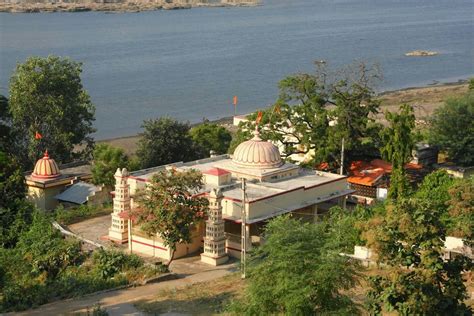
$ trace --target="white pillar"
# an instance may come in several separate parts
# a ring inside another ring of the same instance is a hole
[[[218,189],[212,189],[209,195],[209,211],[208,218],[206,222],[206,235],[204,238],[204,253],[201,254],[201,261],[216,266],[225,263],[228,259],[225,249],[224,221],[222,218],[222,208],[221,204],[223,197],[222,192]]]
[[[109,239],[116,242],[125,243],[128,241],[128,219],[129,213],[131,209],[131,203],[129,186],[127,182],[129,174],[126,168],[122,169],[118,168],[114,176],[116,180],[115,189],[115,195],[113,201],[113,212],[111,215],[111,226],[109,229]]]

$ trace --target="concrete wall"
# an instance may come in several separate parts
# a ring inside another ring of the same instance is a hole
[[[59,194],[65,186],[46,187],[45,189],[31,186],[28,186],[28,200],[35,204],[39,208],[43,210],[52,210],[58,206],[59,202],[54,197]]]
[[[171,252],[167,246],[165,246],[161,238],[157,236],[153,237],[150,237],[143,233],[134,229],[132,233],[132,243],[131,248],[133,253],[138,253],[167,260],[171,260]],[[203,241],[204,225],[200,225],[193,234],[192,242],[188,244],[178,244],[173,258],[176,259],[198,251],[203,247]]]
[[[344,178],[337,181],[307,189],[302,188],[262,200],[250,203],[247,204],[248,219],[253,219],[270,215],[286,208],[297,206],[304,201],[308,201],[317,200],[318,197],[322,199],[337,191],[341,192],[346,190],[347,183],[345,178]],[[241,212],[241,208],[240,203],[229,199],[223,199],[222,203],[223,215],[240,218]]]

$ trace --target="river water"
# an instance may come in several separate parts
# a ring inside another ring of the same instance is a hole
[[[233,115],[232,96],[239,95],[238,113],[246,113],[274,102],[278,94],[277,83],[288,74],[313,71],[313,60],[326,60],[332,66],[346,65],[356,59],[380,64],[385,77],[378,90],[388,90],[429,84],[435,81],[453,81],[474,75],[474,1],[467,0],[266,0],[262,6],[245,8],[202,8],[185,10],[114,14],[95,12],[78,13],[0,14],[0,93],[8,95],[8,80],[16,64],[31,55],[45,56],[49,54],[68,56],[83,63],[83,81],[96,107],[96,138],[101,139],[136,134],[144,119],[168,115],[183,120],[197,122],[204,118],[212,119]],[[439,51],[438,57],[405,57],[404,53],[417,49]]]

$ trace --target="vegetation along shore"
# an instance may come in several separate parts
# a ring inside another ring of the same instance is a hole
[[[14,1],[4,0],[0,0],[0,12],[19,13],[63,12],[78,12],[95,11],[114,12],[118,13],[125,12],[134,12],[160,10],[188,9],[196,7],[224,7],[247,6],[254,6],[259,4],[260,0],[166,0],[156,0],[152,1],[136,0],[122,0],[102,1],[80,0],[74,0],[66,2],[62,1],[46,0],[33,1],[27,0],[20,0]]]
[[[468,89],[468,83],[464,81],[440,84],[424,87],[414,87],[380,93],[379,98],[381,99],[382,109],[379,119],[383,119],[383,110],[393,111],[397,109],[400,102],[408,103],[415,106],[415,114],[418,119],[422,119],[432,114],[434,110],[443,104],[444,100],[448,97],[454,97],[464,94]],[[127,154],[135,153],[140,135],[133,135],[129,136],[107,139],[97,141],[100,143],[106,143],[110,145],[124,149]],[[225,117],[212,122],[231,128],[232,128],[232,117]]]

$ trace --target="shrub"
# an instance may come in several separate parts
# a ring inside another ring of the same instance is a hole
[[[81,205],[77,207],[65,208],[61,205],[55,209],[55,219],[60,223],[66,225],[72,224],[86,219],[95,217],[109,214],[111,211],[109,205],[105,204],[101,206],[85,205]]]
[[[143,265],[143,259],[133,254],[129,255],[124,253],[120,251],[112,250],[113,251],[101,249],[94,254],[93,261],[96,264],[101,276],[104,278],[111,278],[116,274],[123,271],[131,269],[137,269]]]

